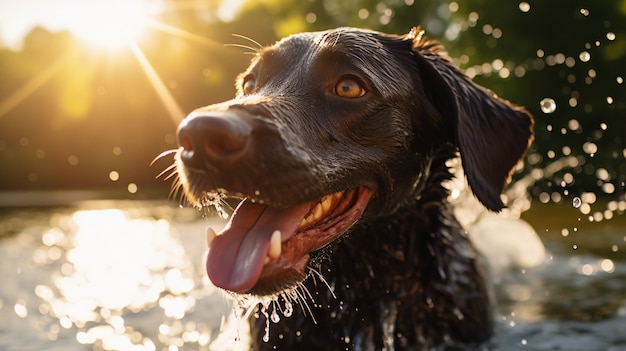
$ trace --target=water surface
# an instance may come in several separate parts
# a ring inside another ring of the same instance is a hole
[[[219,217],[189,209],[181,209],[168,202],[135,201],[83,202],[78,206],[31,209],[0,209],[0,350],[10,351],[47,350],[77,351],[82,350],[209,350],[231,308],[224,296],[211,285],[204,272],[204,232],[207,225],[219,227],[224,223]],[[614,208],[614,215],[593,219],[572,206],[536,204],[523,216],[539,232],[548,250],[547,261],[535,269],[510,269],[493,276],[499,321],[495,337],[482,347],[486,350],[589,350],[626,351],[626,219],[621,209]]]

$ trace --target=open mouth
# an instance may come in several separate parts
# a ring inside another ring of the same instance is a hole
[[[285,209],[281,209],[256,203],[248,199],[244,199],[235,210],[229,222],[221,233],[216,233],[211,229],[207,229],[207,240],[209,247],[206,265],[208,275],[213,284],[221,288],[238,293],[248,293],[258,295],[271,295],[293,286],[306,278],[306,266],[309,260],[309,253],[324,247],[346,232],[361,216],[365,210],[373,193],[371,189],[363,186],[358,188],[335,193],[316,200]]]

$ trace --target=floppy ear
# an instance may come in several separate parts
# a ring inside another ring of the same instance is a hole
[[[509,182],[515,166],[525,153],[533,139],[533,117],[524,109],[498,98],[494,93],[475,84],[437,53],[434,43],[422,42],[421,38],[411,38],[421,80],[421,87],[429,100],[452,128],[452,139],[459,149],[463,168],[472,191],[480,202],[492,211],[498,211],[505,207],[501,200],[500,195]]]

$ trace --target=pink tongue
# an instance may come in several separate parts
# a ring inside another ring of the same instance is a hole
[[[244,198],[232,215],[230,221],[222,232],[214,238],[209,248],[206,265],[208,275],[213,284],[218,287],[235,292],[244,292],[252,288],[258,280],[264,265],[264,260],[269,249],[269,243],[273,232],[277,230],[281,231],[283,241],[292,236],[299,224],[310,209],[310,202],[287,209],[278,209],[254,203]]]

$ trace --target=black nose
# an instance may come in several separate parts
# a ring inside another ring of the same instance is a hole
[[[181,159],[187,167],[203,170],[209,166],[218,168],[232,165],[241,159],[247,153],[252,127],[234,112],[192,112],[178,127],[178,140],[183,149],[181,153]]]

